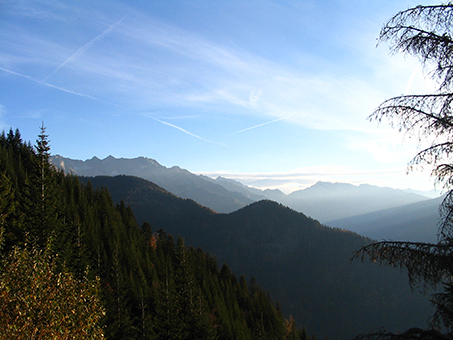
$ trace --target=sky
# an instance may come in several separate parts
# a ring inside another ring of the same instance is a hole
[[[197,174],[234,179],[252,187],[278,189],[286,193],[306,188],[319,181],[367,184],[403,189],[430,190],[435,188],[427,170],[407,173],[407,165],[420,147],[411,139],[393,130],[385,123],[370,122],[367,118],[380,103],[389,98],[403,94],[432,92],[436,85],[425,76],[415,58],[390,53],[388,44],[376,44],[379,32],[384,23],[399,11],[424,2],[407,0],[228,0],[78,1],[40,0],[0,0],[0,130],[18,129],[25,141],[35,142],[43,123],[49,136],[52,154],[82,160],[112,156],[119,158],[149,157],[167,167],[178,166]]]

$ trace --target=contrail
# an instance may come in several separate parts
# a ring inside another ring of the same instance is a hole
[[[43,83],[44,82],[53,75],[57,72],[67,63],[73,59],[78,55],[92,46],[96,41],[101,39],[107,35],[124,20],[127,15],[126,13],[119,21],[112,25],[103,32],[87,43],[81,47],[74,53],[70,56],[62,63],[52,72],[46,77],[43,79]]]
[[[57,86],[50,84],[46,82],[38,82],[44,85],[61,91],[80,96],[88,98],[102,102],[107,103],[111,105],[118,106],[118,105],[108,102],[106,102],[101,99],[94,97],[90,95],[74,91],[70,90]]]
[[[43,82],[34,78],[17,72],[4,68],[0,66],[0,70],[14,75],[19,76],[26,79],[39,83],[43,84]]]
[[[235,132],[232,134],[236,134],[250,130],[266,125],[277,122],[283,120],[291,118],[293,116],[288,116],[286,117],[281,118],[271,121],[267,122],[254,126],[244,129]]]
[[[180,127],[175,125],[161,120],[154,117],[150,117],[153,119],[163,124],[170,126],[179,130],[189,135],[199,139],[207,142],[212,143],[212,142],[206,139],[192,133]]]
[[[90,95],[70,90],[57,86],[51,84],[44,81],[39,80],[30,76],[4,68],[0,66],[0,70],[26,79],[55,89],[68,93],[79,96],[88,98],[105,103],[119,107],[122,107],[118,105],[110,102],[107,102],[99,98],[94,97]]]

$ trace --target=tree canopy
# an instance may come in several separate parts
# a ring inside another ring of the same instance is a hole
[[[177,241],[163,230],[152,230],[151,224],[138,225],[132,209],[122,201],[115,206],[107,188],[93,188],[90,182],[82,184],[77,177],[58,171],[48,162],[49,144],[43,126],[35,147],[23,142],[19,131],[0,134],[0,339],[47,338],[70,339],[84,338],[131,339],[301,339],[309,339],[303,331],[296,328],[293,321],[287,326],[288,322],[267,292],[260,288],[253,279],[248,286],[243,276],[238,280],[225,264],[219,269],[216,259],[201,250],[186,246],[182,237],[178,237]]]
[[[453,161],[453,115],[452,110],[453,92],[453,3],[426,6],[418,6],[399,12],[384,25],[379,36],[380,43],[389,42],[392,53],[402,53],[417,57],[425,70],[438,86],[434,93],[396,96],[385,101],[370,115],[369,119],[378,121],[387,120],[393,127],[410,136],[415,136],[422,147],[409,164],[410,171],[417,165],[430,167],[431,173],[435,180],[447,193],[440,207],[441,221],[439,228],[437,244],[384,241],[365,246],[355,253],[354,257],[363,259],[367,256],[372,261],[391,266],[407,269],[411,285],[420,284],[427,286],[443,285],[444,292],[434,295],[432,300],[437,310],[430,323],[428,330],[413,328],[399,335],[382,332],[368,336],[389,339],[399,337],[410,339],[421,338],[432,339],[453,337]],[[446,330],[445,334],[440,333],[441,329]]]

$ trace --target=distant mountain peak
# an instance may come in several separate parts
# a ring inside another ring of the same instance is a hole
[[[282,195],[286,195],[279,189],[265,189],[264,192],[267,193],[277,193]]]
[[[82,176],[109,176],[126,175],[139,177],[150,181],[158,185],[168,191],[183,198],[190,198],[202,205],[206,206],[217,212],[230,212],[238,209],[252,202],[254,200],[238,192],[230,191],[213,180],[204,176],[199,176],[177,166],[169,168],[161,165],[155,160],[150,158],[140,157],[131,159],[125,158],[116,158],[111,155],[102,160],[96,157],[85,161],[69,159],[58,156],[51,157],[51,162],[56,166],[68,173],[72,173]]]
[[[242,183],[236,180],[231,179],[221,176],[219,176],[214,180],[219,181],[225,181],[230,183],[234,183],[239,185],[244,186]]]

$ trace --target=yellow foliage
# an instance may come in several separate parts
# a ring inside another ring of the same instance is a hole
[[[99,322],[105,313],[99,298],[99,280],[90,281],[86,276],[81,280],[76,279],[70,272],[57,272],[55,259],[45,252],[34,249],[30,250],[15,248],[3,262],[0,271],[0,339],[104,339],[104,334]]]

